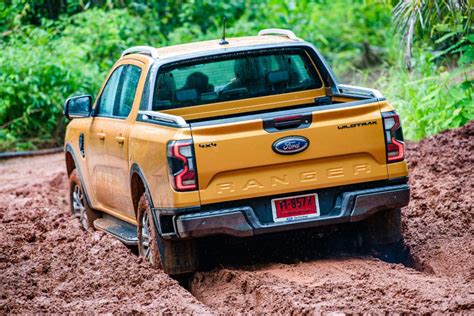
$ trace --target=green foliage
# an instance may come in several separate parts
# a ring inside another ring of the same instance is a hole
[[[112,10],[108,12],[97,9],[93,9],[58,22],[45,20],[42,27],[27,26],[16,32],[5,42],[1,43],[0,68],[0,126],[0,150],[33,148],[61,144],[66,120],[62,116],[63,102],[70,95],[83,93],[95,95],[117,57],[127,47],[151,41],[147,36],[147,27],[138,16],[131,15],[125,10]]]
[[[474,81],[472,77],[474,69],[472,65],[467,68],[450,71],[446,69],[439,69],[432,64],[429,55],[421,53],[417,57],[417,66],[413,72],[408,72],[402,67],[393,67],[382,73],[373,85],[382,90],[387,98],[401,115],[405,137],[412,140],[418,140],[427,136],[435,134],[447,129],[461,126],[474,119]]]
[[[84,93],[96,95],[110,68],[125,48],[135,45],[161,46],[221,37],[221,17],[225,15],[228,20],[228,36],[243,36],[256,34],[260,29],[271,27],[290,28],[299,36],[315,44],[333,67],[340,80],[381,89],[402,114],[405,132],[409,139],[418,139],[445,129],[462,125],[473,118],[473,84],[474,36],[472,32],[472,8],[463,1],[399,1],[394,11],[398,27],[392,27],[392,2],[371,0],[362,1],[296,0],[285,1],[269,0],[258,1],[182,0],[154,1],[137,0],[6,0],[0,2],[0,137],[0,150],[18,150],[61,145],[66,122],[62,116],[63,101],[70,95]],[[406,70],[396,33],[406,34],[402,18],[412,17],[414,11],[418,20],[413,37],[413,71]],[[462,10],[447,11],[442,16],[432,13],[437,4],[443,10],[456,3],[463,3]]]
[[[401,79],[406,81],[394,93],[394,105],[399,111],[402,116],[407,134],[406,132],[407,139],[417,140],[440,132],[449,128],[453,128],[461,126],[474,119],[474,101],[473,97],[474,87],[474,80],[466,80],[461,84],[451,85],[454,76],[447,73],[443,73],[434,77],[415,79],[413,75]]]
[[[5,141],[0,142],[0,151],[9,148],[23,149],[44,142],[50,143],[51,136],[58,138],[63,134],[64,122],[61,116],[64,97],[77,91],[92,92],[96,89],[98,85],[90,85],[98,75],[97,67],[92,64],[85,64],[86,53],[69,40],[53,40],[55,35],[38,28],[26,28],[20,38],[12,38],[7,45],[2,45],[0,59],[1,68],[0,73],[0,96],[0,119],[2,130],[0,137],[5,138]],[[23,139],[17,145],[13,144],[17,138]]]
[[[61,32],[61,39],[69,39],[77,45],[84,46],[86,53],[87,63],[98,65],[100,72],[108,72],[123,50],[131,46],[148,44],[159,46],[164,39],[158,27],[148,21],[149,15],[144,15],[140,17],[132,12],[125,10],[114,10],[106,11],[98,9],[91,9],[75,15],[61,23],[64,27]]]
[[[393,40],[393,35],[390,29],[391,17],[390,12],[391,6],[379,1],[312,1],[308,0],[288,1],[270,0],[266,1],[247,1],[243,15],[237,20],[234,15],[229,17],[228,11],[224,11],[231,23],[227,33],[232,36],[241,36],[256,35],[258,31],[269,27],[280,28],[290,28],[300,37],[315,44],[332,65],[336,73],[343,74],[358,64],[364,58],[363,51],[363,44],[368,42],[371,46],[381,48]],[[191,33],[187,27],[177,29],[170,34],[171,42],[187,42],[196,39],[220,38],[221,30],[217,22],[214,28],[205,32],[197,31],[190,25]]]
[[[472,5],[470,0],[453,0],[449,1],[431,0],[400,0],[393,9],[393,19],[397,30],[401,34],[406,47],[405,58],[407,67],[411,70],[411,48],[413,40],[420,40],[435,47],[436,53],[432,59],[450,54],[462,53],[465,49],[465,37],[473,32],[472,19]]]

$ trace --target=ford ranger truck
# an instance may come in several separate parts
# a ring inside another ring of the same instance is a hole
[[[65,137],[65,154],[70,186],[71,213],[80,220],[83,227],[105,231],[128,245],[137,245],[139,253],[152,265],[174,276],[198,270],[199,245],[201,237],[229,235],[240,238],[248,238],[256,235],[352,222],[364,221],[362,235],[367,244],[376,247],[398,242],[401,238],[400,208],[408,204],[407,164],[404,159],[405,148],[399,116],[378,90],[339,84],[325,61],[312,44],[298,38],[290,30],[266,29],[253,36],[215,40],[158,48],[140,46],[127,49],[112,68],[95,101],[87,94],[66,100],[64,112],[69,121]]]

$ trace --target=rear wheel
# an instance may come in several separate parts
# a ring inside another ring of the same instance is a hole
[[[80,178],[76,168],[71,173],[69,177],[70,193],[70,204],[71,212],[79,221],[83,229],[87,230],[93,227],[93,221],[98,218],[98,214],[88,205],[87,201]]]
[[[402,236],[401,233],[401,213],[400,209],[390,209],[388,210],[380,211],[370,217],[366,221],[366,234],[365,239],[368,244],[373,247],[389,245],[395,244],[401,241]]]
[[[168,240],[164,239],[158,234],[153,217],[149,201],[145,193],[143,193],[138,203],[137,214],[137,228],[139,255],[145,258],[150,265],[154,267],[161,267],[167,274],[174,275],[181,275],[194,272],[198,269],[198,252],[197,245],[195,240]]]
[[[372,249],[374,256],[387,262],[395,263],[402,262],[405,249],[401,233],[401,214],[400,209],[390,209],[388,210],[381,211],[375,214],[366,221],[365,240],[368,246]]]
[[[145,258],[145,259],[151,266],[156,267],[160,267],[160,257],[158,248],[157,239],[158,235],[156,231],[148,201],[144,193],[139,200],[138,209],[138,224],[137,229],[138,241],[139,241],[138,245],[139,255]]]

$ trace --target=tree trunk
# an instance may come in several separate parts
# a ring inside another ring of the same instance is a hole
[[[407,69],[410,71],[412,70],[411,52],[411,48],[413,39],[413,35],[415,22],[415,16],[413,13],[410,17],[408,24],[406,40],[405,55],[405,61]]]

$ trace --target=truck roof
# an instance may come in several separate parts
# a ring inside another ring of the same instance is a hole
[[[208,51],[223,50],[245,46],[250,46],[266,44],[271,44],[303,41],[289,38],[282,36],[267,35],[269,36],[251,36],[241,37],[227,38],[228,44],[224,45],[219,44],[220,40],[212,40],[190,43],[176,45],[158,48],[157,51],[159,58],[175,57],[180,55],[184,55]]]
[[[295,36],[293,32],[287,30],[277,29],[267,29],[259,32],[258,36],[251,36],[227,38],[226,39],[228,43],[224,45],[220,44],[221,40],[219,39],[204,41],[182,44],[156,48],[147,46],[138,46],[129,48],[122,53],[122,57],[131,54],[145,54],[155,58],[163,59],[198,53],[202,53],[208,51],[225,51],[234,48],[249,46],[254,46],[270,44],[275,44],[297,42],[303,42],[303,40]]]

